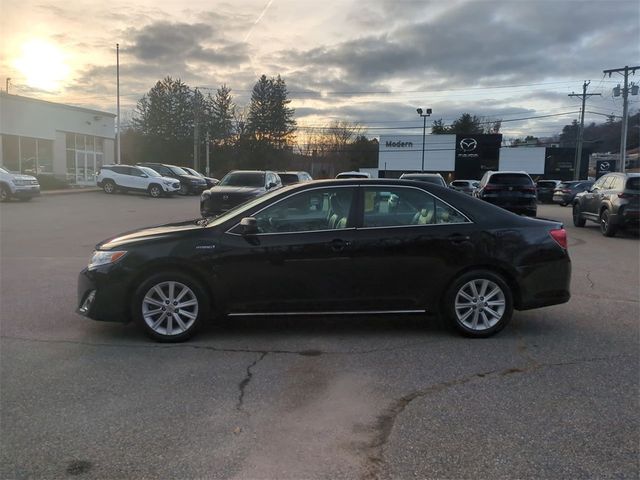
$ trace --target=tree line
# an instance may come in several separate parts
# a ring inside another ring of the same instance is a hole
[[[212,174],[220,176],[232,169],[290,169],[315,170],[316,176],[329,176],[340,170],[377,165],[377,140],[368,140],[361,126],[347,122],[334,122],[322,128],[304,130],[304,134],[299,134],[285,80],[279,76],[271,77],[262,74],[253,87],[249,104],[242,109],[235,103],[231,89],[226,85],[221,85],[215,92],[204,95],[198,88],[192,88],[180,80],[167,77],[159,81],[138,101],[130,122],[123,131],[121,139],[122,162],[130,164],[145,161],[153,161],[188,166],[198,165],[200,171],[207,170],[206,153],[208,144]]]

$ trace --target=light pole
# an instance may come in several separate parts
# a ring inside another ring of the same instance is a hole
[[[432,114],[432,108],[427,108],[424,114],[422,108],[417,108],[416,110],[419,115],[423,118],[423,125],[422,148],[422,153],[421,172],[424,172],[424,168],[425,164],[424,165],[425,153],[425,146],[426,124],[426,118]]]

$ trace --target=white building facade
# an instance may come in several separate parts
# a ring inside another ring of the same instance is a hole
[[[2,93],[0,97],[0,164],[9,170],[35,175],[51,175],[73,184],[84,185],[95,185],[95,175],[103,164],[114,163],[115,137],[115,114]]]

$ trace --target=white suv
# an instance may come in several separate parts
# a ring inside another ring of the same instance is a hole
[[[112,194],[118,190],[125,191],[133,191],[146,192],[152,197],[157,198],[163,195],[169,195],[176,193],[180,190],[180,182],[176,179],[162,176],[154,170],[150,168],[140,166],[118,165],[104,165],[98,173],[97,177],[97,185],[103,189],[105,193]]]
[[[12,172],[3,167],[0,167],[0,202],[4,202],[8,201],[13,197],[23,200],[29,200],[35,196],[40,195],[40,186],[38,181],[35,177]]]

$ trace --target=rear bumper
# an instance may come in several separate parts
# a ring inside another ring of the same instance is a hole
[[[635,228],[640,227],[640,210],[633,208],[623,208],[622,213],[614,214],[610,214],[610,222],[614,225],[622,227],[633,227]]]
[[[570,203],[573,199],[573,195],[569,194],[554,194],[552,199],[554,203],[559,203],[557,204],[566,203]]]
[[[537,211],[537,198],[533,197],[525,200],[521,199],[508,199],[500,197],[488,196],[482,197],[482,199],[492,204],[517,214],[526,214],[535,215]]]
[[[520,281],[519,284],[519,293],[515,307],[518,310],[524,310],[565,303],[570,300],[571,264],[568,254],[566,258],[541,264],[532,265],[518,268]]]

